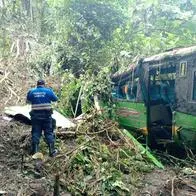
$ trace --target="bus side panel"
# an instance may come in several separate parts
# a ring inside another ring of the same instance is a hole
[[[179,131],[177,131],[175,139],[178,141],[176,142],[182,142],[186,145],[191,147],[191,148],[196,150],[196,116],[191,115],[179,112],[176,112],[175,117],[175,123],[178,128],[179,126]]]
[[[133,127],[137,129],[143,129],[144,134],[146,130],[146,108],[144,104],[145,103],[140,103],[124,101],[117,101],[116,104],[116,115],[118,119],[118,121],[121,126],[128,127],[132,128]]]

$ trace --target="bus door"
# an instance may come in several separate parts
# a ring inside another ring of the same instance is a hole
[[[168,141],[172,139],[172,112],[173,106],[175,102],[175,87],[176,67],[171,63],[167,63],[159,65],[154,65],[149,68],[149,72],[148,93],[148,101],[147,105],[148,113],[149,117],[148,118],[149,134],[152,145],[153,143],[157,143],[157,141],[164,141],[168,140]]]

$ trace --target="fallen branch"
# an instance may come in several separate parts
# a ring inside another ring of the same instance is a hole
[[[60,187],[59,174],[56,174],[55,179],[54,187],[54,191],[53,196],[60,196]]]
[[[17,194],[17,196],[22,196],[23,195],[22,192],[23,192],[22,189],[23,191],[22,186],[21,188]]]
[[[5,76],[0,80],[0,84],[6,79],[7,79],[10,73],[11,72],[5,72]]]
[[[171,196],[175,196],[174,193],[174,181],[176,177],[175,176],[172,180],[171,185]]]
[[[63,131],[61,132],[56,132],[56,135],[59,136],[69,135],[73,135],[76,136],[76,132],[72,131]]]
[[[13,94],[17,97],[17,99],[16,103],[19,103],[17,102],[21,99],[20,98],[8,85],[8,88],[11,92]]]
[[[9,101],[10,100],[12,99],[12,93],[13,92],[9,91],[10,92],[9,97],[4,104],[4,105],[8,105],[7,104]]]
[[[112,144],[116,145],[118,144],[113,141],[112,140],[109,135],[107,130],[106,129],[106,134],[108,139]]]
[[[195,192],[196,190],[196,185],[195,187],[192,183],[191,185],[189,181],[185,181],[184,179],[180,178],[179,178],[185,185],[186,183],[186,187],[187,186],[194,190]]]
[[[79,149],[83,148],[87,143],[96,138],[94,137],[91,138],[87,141],[83,143],[77,147],[64,154],[60,154],[56,156],[56,159],[59,158],[67,157],[68,156],[73,153],[73,152],[78,150]],[[46,160],[45,164],[47,162]]]

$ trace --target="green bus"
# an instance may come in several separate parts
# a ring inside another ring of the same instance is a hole
[[[147,136],[150,145],[177,143],[195,150],[196,148],[196,46],[191,46],[193,47],[175,49],[146,58],[140,60],[132,69],[120,74],[115,74],[112,78],[114,85],[112,95],[116,108],[115,112],[119,122],[119,124],[129,129],[137,130]]]

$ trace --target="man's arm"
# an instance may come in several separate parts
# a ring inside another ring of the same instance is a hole
[[[58,98],[53,91],[54,90],[50,90],[50,97],[51,101],[55,102],[58,101]]]
[[[26,99],[26,103],[31,103],[31,91],[32,90],[28,91]]]

